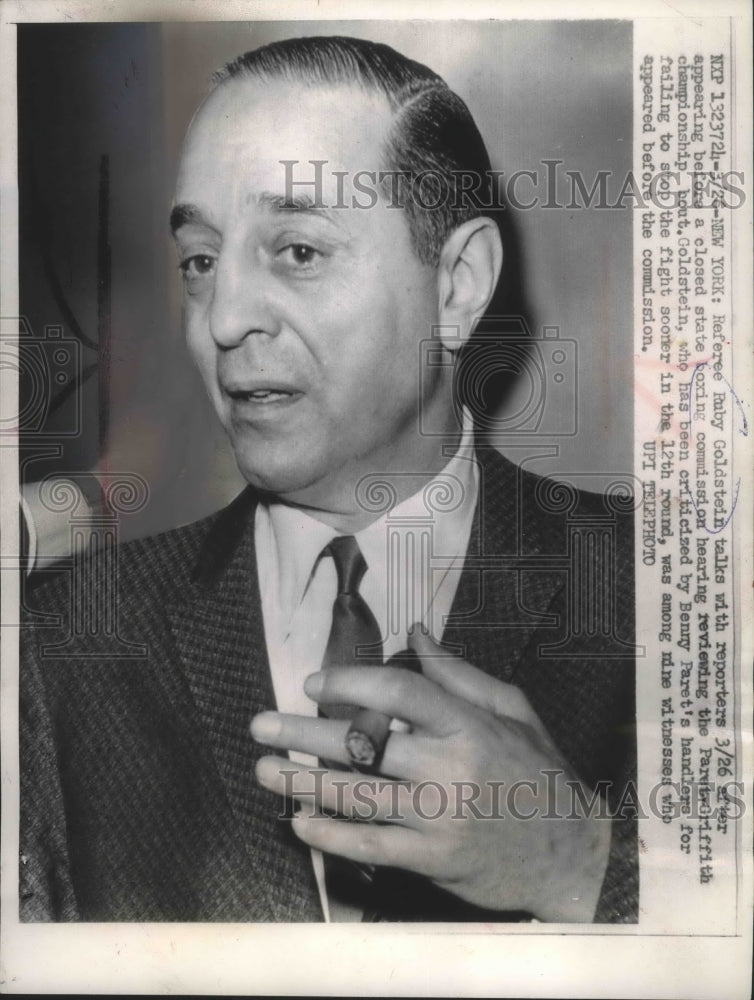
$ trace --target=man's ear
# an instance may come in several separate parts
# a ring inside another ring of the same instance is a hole
[[[449,350],[455,350],[468,339],[477,321],[484,313],[495,291],[502,266],[503,251],[499,228],[491,218],[481,217],[463,223],[450,234],[442,249],[438,270],[439,317],[443,342]]]

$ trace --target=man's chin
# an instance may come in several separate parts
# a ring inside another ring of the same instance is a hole
[[[236,453],[236,461],[242,475],[248,484],[263,494],[293,503],[298,502],[298,497],[303,501],[307,493],[314,488],[319,478],[314,470],[307,467],[302,460],[260,462],[258,455],[246,457],[242,454]]]
[[[354,514],[362,516],[356,519],[368,524],[374,515],[365,517],[354,500],[355,488],[346,477],[338,477],[312,465],[304,466],[301,461],[293,467],[273,466],[262,466],[257,462],[244,462],[237,456],[236,460],[244,479],[264,497],[300,509],[315,518],[343,530],[352,530]]]

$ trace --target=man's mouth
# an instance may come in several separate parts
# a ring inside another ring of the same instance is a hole
[[[248,386],[226,386],[225,391],[230,400],[237,405],[246,406],[271,406],[275,404],[283,405],[292,402],[301,397],[302,393],[293,386],[277,384],[252,387]]]
[[[295,393],[286,390],[268,389],[259,389],[245,392],[233,392],[229,393],[231,398],[238,401],[262,403],[269,403],[291,398]]]

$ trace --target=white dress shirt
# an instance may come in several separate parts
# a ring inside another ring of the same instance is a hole
[[[459,450],[439,474],[406,500],[389,508],[389,489],[380,488],[380,480],[389,481],[389,476],[375,476],[364,502],[376,508],[381,500],[388,509],[375,511],[375,520],[355,535],[367,565],[359,591],[374,614],[382,635],[384,660],[407,646],[408,629],[420,621],[436,640],[441,639],[457,588],[470,535],[478,491],[478,472],[473,451],[473,427],[466,412]],[[255,545],[266,643],[277,707],[282,712],[316,717],[318,707],[303,691],[304,679],[321,668],[332,622],[332,609],[337,591],[337,578],[332,558],[319,555],[337,533],[332,528],[297,509],[275,502],[258,504],[255,523]],[[324,887],[324,869],[320,852],[311,852],[325,918],[330,922],[331,910]],[[291,752],[291,759],[301,763],[316,763],[310,756]],[[339,919],[359,919],[353,914],[340,914]]]

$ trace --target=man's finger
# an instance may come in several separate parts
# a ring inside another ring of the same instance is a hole
[[[308,696],[319,702],[353,704],[377,710],[425,729],[432,734],[439,736],[454,732],[463,727],[466,718],[462,704],[436,684],[421,675],[399,668],[385,667],[345,667],[334,670],[326,670],[309,676],[303,687]]]
[[[251,733],[254,739],[268,746],[283,750],[302,752],[324,760],[336,762],[343,765],[345,771],[351,768],[351,760],[345,745],[345,737],[349,727],[349,721],[315,718],[269,711],[255,716],[251,724]],[[379,771],[387,776],[420,780],[427,772],[428,762],[421,746],[412,741],[409,734],[394,732],[389,735]]]
[[[361,775],[357,773],[295,765],[283,758],[269,756],[261,759],[257,764],[256,773],[258,781],[269,790],[304,803],[313,803],[320,809],[325,809],[351,820],[386,823],[419,827],[423,823],[412,807],[412,783],[408,781],[391,781],[384,778]]]
[[[404,868],[423,874],[427,873],[427,859],[426,840],[419,832],[399,826],[352,823],[320,815],[307,816],[296,816],[292,823],[292,828],[299,838],[313,848],[342,856],[356,862]]]
[[[255,716],[251,723],[251,734],[254,739],[263,744],[281,749],[301,751],[327,760],[336,761],[347,766],[350,762],[344,741],[349,724],[347,720],[333,720],[267,711]]]

